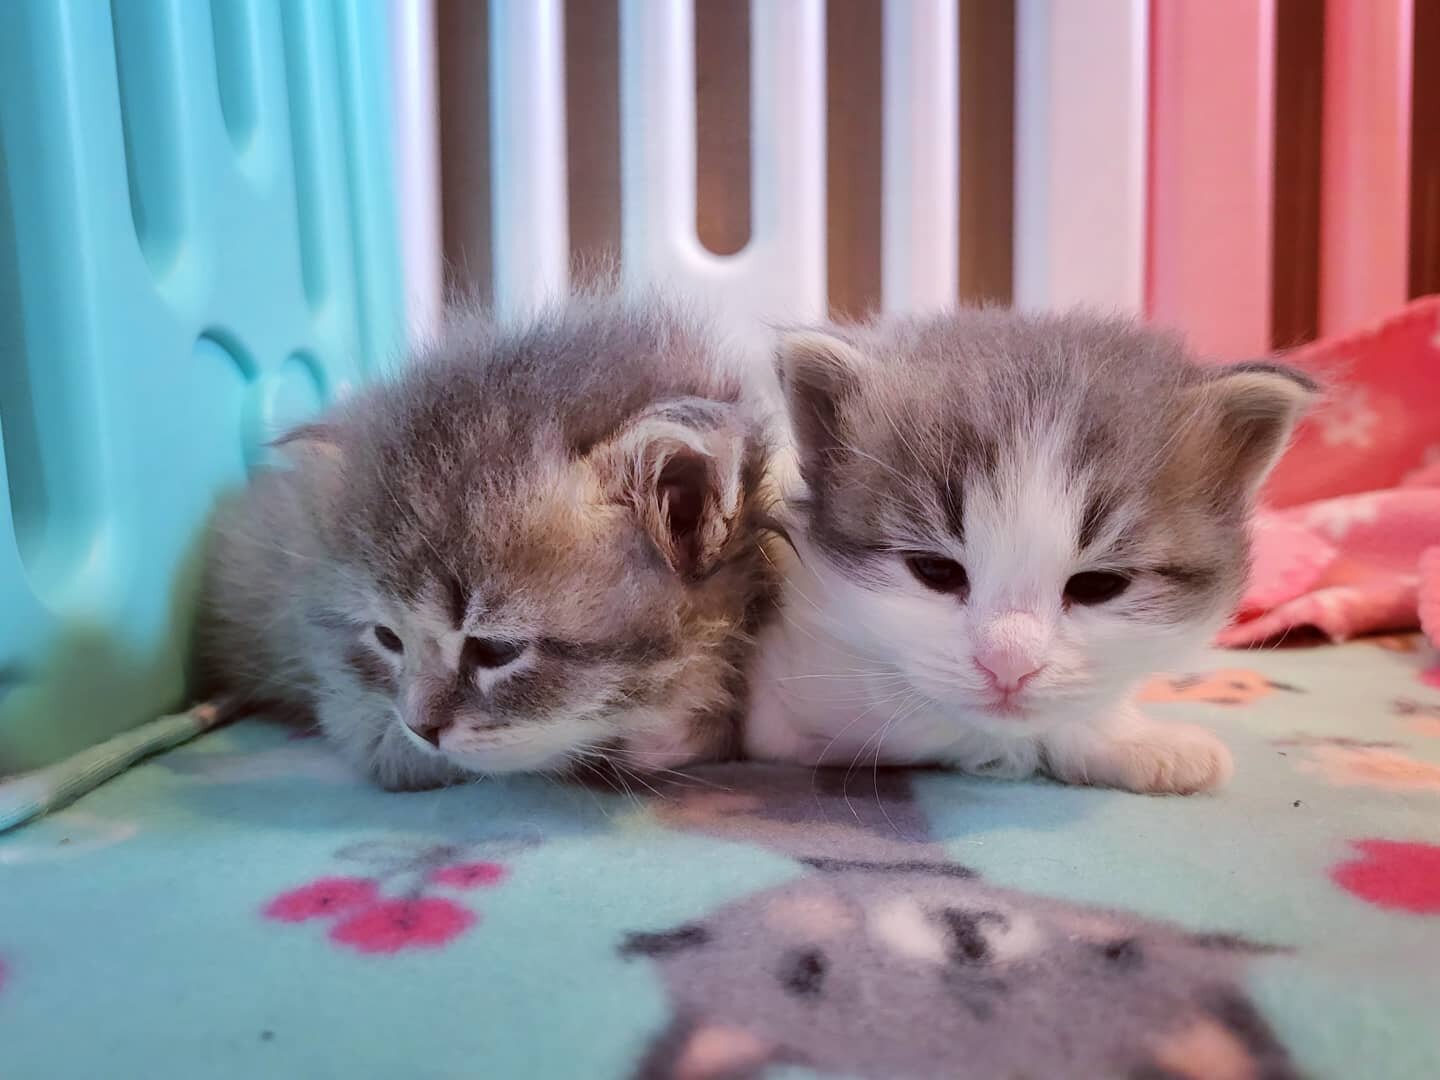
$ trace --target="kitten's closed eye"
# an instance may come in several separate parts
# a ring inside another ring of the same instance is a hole
[[[495,669],[507,666],[520,657],[527,647],[525,643],[511,640],[469,637],[465,641],[460,658],[460,665],[463,670],[472,671],[477,668]]]
[[[388,651],[400,655],[404,650],[403,643],[398,635],[391,628],[381,625],[376,625],[373,632],[377,642]]]
[[[950,594],[961,593],[969,589],[969,581],[967,573],[963,566],[955,561],[941,556],[919,555],[906,556],[906,565],[914,576],[923,584],[936,591]]]
[[[1102,604],[1117,597],[1127,589],[1131,579],[1120,573],[1101,571],[1090,571],[1076,574],[1070,577],[1065,586],[1064,595],[1066,602],[1092,606]]]

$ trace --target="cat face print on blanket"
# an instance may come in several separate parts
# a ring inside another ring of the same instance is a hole
[[[771,1066],[790,1064],[830,1075],[883,1078],[957,1076],[1295,1077],[1286,1051],[1243,988],[1246,965],[1271,949],[1224,933],[1194,932],[1127,913],[1043,898],[989,884],[922,837],[925,831],[902,774],[880,774],[873,790],[845,790],[843,775],[804,771],[706,769],[706,778],[730,790],[679,791],[655,813],[676,827],[765,844],[796,857],[804,871],[783,885],[740,898],[683,925],[632,933],[619,945],[623,955],[653,963],[668,992],[673,1018],[653,1041],[637,1075],[645,1078],[762,1077]]]

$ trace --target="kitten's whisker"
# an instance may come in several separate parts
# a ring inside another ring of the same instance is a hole
[[[851,659],[862,662],[872,663],[874,658],[864,656],[851,650],[833,635],[827,633],[824,639],[818,637],[807,627],[782,608],[779,612],[783,621],[789,626],[817,644],[828,647],[834,648]],[[817,628],[824,632],[823,628]]]
[[[641,772],[620,761],[612,759],[610,763],[649,791],[658,799],[666,799],[670,797],[663,794],[646,780]]]
[[[839,620],[830,615],[801,587],[799,582],[793,575],[789,575],[786,584],[786,592],[796,594],[809,605],[815,615],[821,622],[836,625],[842,625]],[[763,548],[759,551],[775,572],[783,577],[788,577],[775,563],[767,551]],[[780,611],[782,616],[799,630],[799,625],[789,618],[789,613],[781,606]],[[856,659],[863,659],[857,655]]]
[[[904,676],[895,671],[878,670],[866,672],[851,672],[847,671],[843,673],[833,672],[811,673],[777,677],[771,681],[780,682],[819,679],[862,679],[869,680],[879,678],[894,680],[903,680]]]
[[[594,743],[585,745],[585,754],[614,769],[616,777],[623,782],[628,778],[637,781],[659,799],[668,798],[652,786],[639,773],[611,755],[612,747],[605,747]],[[644,809],[644,805],[634,794],[626,783],[625,792],[638,808]]]
[[[673,768],[642,764],[638,767],[643,772],[663,777],[674,777],[690,782],[687,786],[699,785],[723,792],[733,792],[732,787]],[[629,754],[633,760],[645,757],[644,752],[620,747],[600,747],[601,754],[606,757]]]
[[[834,735],[816,758],[816,763],[812,768],[812,796],[818,809],[821,806],[818,790],[819,768],[826,767],[825,760],[838,740],[876,708],[885,702],[875,702],[860,712]],[[846,800],[848,805],[848,794]]]
[[[913,715],[924,705],[923,699],[917,702],[916,695],[903,702],[882,729],[880,737],[876,744],[872,770],[872,781],[874,785],[877,802],[882,814],[896,836],[901,836],[901,832],[890,817],[879,792],[878,771],[884,742],[890,731]],[[901,717],[900,713],[908,707],[907,711]]]
[[[842,786],[846,802],[859,824],[860,819],[849,799],[848,790],[850,777],[873,739],[876,746],[875,767],[874,771],[876,790],[878,801],[878,771],[879,753],[885,737],[895,722],[897,717],[913,700],[913,695],[902,699],[889,719],[867,738],[855,754],[845,774]],[[887,812],[885,816],[889,820]]]

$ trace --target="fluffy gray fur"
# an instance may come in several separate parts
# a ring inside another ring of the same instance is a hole
[[[294,467],[262,473],[217,515],[209,554],[197,648],[200,691],[236,709],[269,709],[313,715],[344,755],[386,788],[425,788],[488,772],[561,769],[598,757],[621,769],[665,768],[729,751],[742,691],[737,673],[772,589],[766,552],[767,450],[759,410],[745,377],[746,359],[729,349],[702,318],[663,302],[594,295],[551,309],[519,329],[503,329],[481,312],[458,312],[441,338],[393,380],[368,389],[281,442]]]
[[[837,367],[826,358],[789,367],[804,473],[810,488],[806,522],[827,553],[860,571],[890,549],[939,531],[964,535],[965,491],[997,484],[1038,441],[1061,440],[1064,463],[1085,495],[1080,531],[1099,535],[1117,514],[1130,525],[1109,549],[1110,559],[1158,572],[1164,587],[1144,611],[1162,620],[1232,603],[1243,585],[1253,484],[1288,435],[1294,396],[1315,390],[1307,377],[1274,364],[1205,367],[1190,360],[1179,337],[1122,319],[1074,315],[1023,315],[993,309],[931,319],[883,320],[842,332],[864,359],[859,371]],[[1236,374],[1276,377],[1276,401],[1263,398],[1236,410],[1224,395]],[[912,482],[896,485],[895,472]]]

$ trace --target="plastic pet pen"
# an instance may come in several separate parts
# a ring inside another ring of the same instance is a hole
[[[0,775],[42,766],[181,704],[198,532],[215,496],[264,460],[266,440],[403,355],[405,328],[431,325],[444,275],[483,254],[490,296],[507,315],[566,289],[581,234],[612,238],[627,280],[660,279],[702,290],[751,315],[820,318],[835,299],[856,235],[835,208],[861,204],[875,264],[873,307],[927,309],[978,295],[966,267],[984,232],[1004,241],[1001,298],[1035,307],[1085,303],[1145,313],[1187,329],[1200,348],[1222,358],[1264,353],[1291,333],[1274,316],[1291,292],[1307,298],[1311,332],[1347,331],[1433,285],[1437,108],[1434,79],[1411,79],[1415,23],[1435,16],[1407,0],[1331,0],[1323,7],[1262,0],[1026,0],[990,7],[982,0],[753,0],[747,7],[676,0],[491,0],[485,5],[407,0],[10,0],[0,5],[0,709]],[[696,19],[730,18],[744,16],[747,232],[737,253],[716,255],[697,236],[697,79],[714,69]],[[614,227],[593,229],[597,188],[581,174],[607,146]],[[1304,35],[1325,31],[1317,64],[1276,76]],[[880,44],[865,65],[838,61],[845,27]],[[1407,264],[1412,232],[1432,257]],[[1296,262],[1300,234],[1316,249]],[[997,9],[1014,21],[994,36]]]

